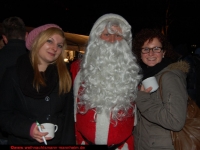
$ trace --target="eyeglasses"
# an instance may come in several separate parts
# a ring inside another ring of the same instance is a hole
[[[150,52],[151,49],[154,53],[160,53],[162,51],[162,47],[154,47],[152,48],[142,48],[141,52],[144,54],[146,54]]]

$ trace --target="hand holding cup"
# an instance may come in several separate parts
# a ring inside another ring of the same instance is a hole
[[[152,87],[151,91],[150,92],[150,93],[155,92],[158,88],[159,86],[155,77],[154,76],[152,77],[146,78],[146,79],[142,81],[142,84],[144,87],[146,91],[149,87]]]
[[[48,134],[44,137],[47,137],[54,138],[55,134],[55,133],[58,129],[58,126],[54,124],[50,123],[44,123],[40,125],[42,126],[42,132],[48,132]]]

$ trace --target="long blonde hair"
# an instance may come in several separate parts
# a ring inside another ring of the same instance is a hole
[[[36,88],[37,91],[39,91],[41,85],[44,86],[46,86],[45,80],[44,79],[39,71],[38,66],[39,63],[38,54],[39,49],[43,46],[48,39],[48,38],[54,34],[58,34],[59,35],[65,39],[65,37],[64,33],[61,29],[53,27],[50,28],[42,32],[37,36],[32,45],[30,56],[32,65],[34,70],[34,74],[33,87]],[[59,80],[59,95],[63,93],[66,93],[70,91],[72,83],[71,78],[71,77],[64,61],[64,56],[65,50],[67,46],[66,40],[64,40],[63,48],[62,52],[55,62],[54,63],[56,64],[58,72]]]

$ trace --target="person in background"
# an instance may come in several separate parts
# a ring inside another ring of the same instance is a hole
[[[197,49],[196,47],[194,54],[195,52],[195,54],[200,56],[200,47],[199,47]]]
[[[2,35],[0,35],[0,50],[5,46]]]
[[[121,149],[134,150],[133,136],[132,133],[134,126],[135,112],[136,108],[135,103],[135,99],[137,95],[138,88],[137,87],[141,77],[139,74],[140,68],[132,51],[132,38],[131,27],[127,21],[122,16],[115,14],[105,14],[98,19],[93,26],[89,36],[89,42],[84,55],[80,62],[80,66],[78,66],[76,62],[76,67],[72,73],[74,80],[74,94],[76,101],[75,115],[76,121],[76,136],[77,144],[90,145],[106,145],[111,149]]]
[[[171,138],[170,131],[180,131],[183,127],[185,123],[186,118],[188,94],[186,88],[186,74],[189,69],[189,65],[185,62],[182,61],[174,63],[176,55],[172,50],[172,46],[167,40],[167,39],[159,30],[155,29],[142,29],[135,37],[133,43],[133,51],[137,56],[139,62],[142,68],[143,76],[143,80],[151,76],[155,76],[158,82],[162,74],[167,71],[162,77],[161,81],[162,93],[162,99],[161,97],[159,89],[157,91],[150,93],[152,87],[145,89],[142,84],[135,101],[138,109],[138,122],[135,128],[134,127],[135,150],[170,150],[174,149]]]
[[[19,56],[28,52],[25,45],[25,40],[27,36],[26,28],[24,23],[22,19],[18,17],[10,17],[3,20],[2,25],[2,38],[4,43],[5,43],[4,47],[0,50],[0,85],[4,73],[6,69],[7,68],[11,66],[15,65],[16,62]],[[0,145],[6,145],[7,143],[7,135],[0,130]]]
[[[195,101],[196,101],[196,73],[194,55],[190,49],[189,49],[187,44],[180,44],[176,46],[175,46],[174,50],[179,56],[178,61],[183,60],[187,62],[188,64],[189,62],[190,67],[189,72],[188,72],[186,80],[187,80],[187,91],[190,97]]]
[[[36,124],[37,120],[40,124],[45,123],[52,123],[58,125],[58,129],[53,139],[46,137],[47,145],[71,145],[75,144],[74,115],[74,109],[73,94],[71,88],[71,77],[64,61],[64,51],[67,47],[64,32],[58,25],[52,24],[46,24],[32,30],[29,34],[26,41],[26,47],[30,52],[19,57],[15,66],[8,68],[4,76],[3,81],[0,86],[0,121],[1,119],[0,125],[1,129],[8,134],[8,145],[44,145],[44,141],[42,137],[48,134],[47,132],[40,132]]]
[[[196,72],[196,103],[199,107],[200,109],[200,47],[196,48],[196,49],[194,53],[195,54],[194,57],[195,55],[194,61],[195,59],[195,63],[196,67],[195,65],[196,70],[195,68]]]
[[[21,55],[27,52],[27,50],[25,44],[25,40],[28,34],[26,31],[26,28],[24,23],[22,19],[18,17],[10,17],[3,20],[2,25],[2,37],[5,44],[5,46],[1,49],[0,54],[0,82],[7,67],[9,67],[13,65],[15,65],[17,58]]]
[[[194,52],[188,48],[187,44],[179,44],[174,48],[175,52],[179,55],[178,61],[182,60],[187,62],[190,66],[189,72],[187,74],[187,79],[186,77],[187,85],[187,90],[188,94],[196,103],[200,108],[200,105],[200,71],[200,55],[196,54],[199,53],[195,50]]]

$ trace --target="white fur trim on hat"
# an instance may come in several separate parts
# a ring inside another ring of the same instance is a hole
[[[108,20],[115,19],[119,20],[125,24],[126,25],[131,27],[129,23],[121,16],[117,14],[116,14],[108,13],[110,14],[106,14],[102,16],[95,22],[93,27],[90,33],[94,32],[92,31],[95,30],[103,21]]]

